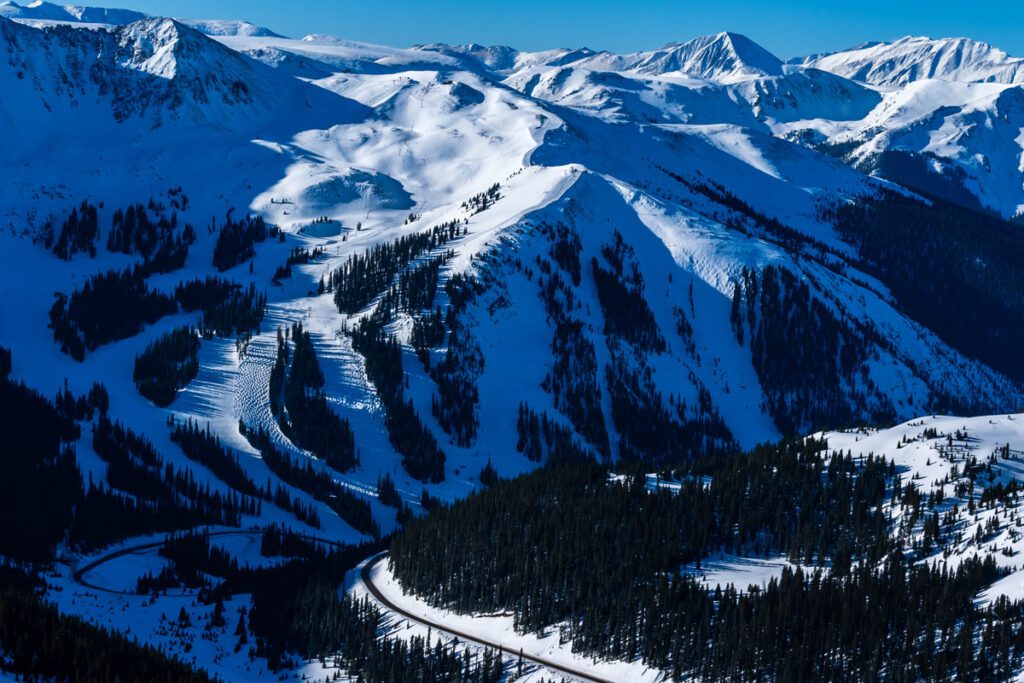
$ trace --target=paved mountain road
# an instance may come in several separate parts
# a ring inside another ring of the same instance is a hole
[[[513,647],[440,624],[411,613],[390,601],[371,580],[371,569],[387,557],[385,552],[377,555],[365,563],[360,572],[361,580],[369,592],[380,605],[403,618],[464,641],[495,650],[501,649],[509,656],[519,656]],[[157,549],[164,544],[162,540],[120,548],[102,555],[75,569],[71,577],[75,583],[92,590],[121,595],[138,595],[135,591],[115,589],[95,584],[86,578],[87,574],[107,563],[123,556]],[[522,659],[586,683],[616,683],[615,681],[558,663],[543,657],[522,652]],[[210,532],[208,537],[239,536],[256,537],[262,535],[263,530],[227,530]],[[315,537],[304,537],[312,541],[340,547],[346,544]],[[194,591],[180,595],[194,595]]]
[[[361,571],[361,580],[373,597],[388,610],[419,624],[468,642],[496,650],[501,649],[508,655],[519,656],[513,647],[462,631],[453,629],[449,626],[428,620],[407,611],[391,602],[372,582],[371,573],[372,568],[387,557],[387,553],[382,553],[366,562]],[[555,662],[545,658],[522,652],[523,659],[586,683],[616,683],[611,679],[605,678]]]

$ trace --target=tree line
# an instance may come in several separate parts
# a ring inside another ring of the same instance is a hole
[[[675,490],[651,484],[641,467],[615,476],[593,463],[560,464],[511,481],[498,481],[482,492],[409,521],[391,545],[391,566],[403,587],[444,608],[470,613],[510,611],[519,630],[531,633],[557,626],[561,639],[579,651],[628,661],[638,658],[676,678],[805,680],[924,679],[1004,679],[1024,656],[1024,603],[1000,599],[985,607],[975,602],[979,591],[1002,575],[991,556],[968,558],[955,570],[903,555],[902,544],[891,537],[892,520],[881,504],[895,492],[898,480],[892,462],[828,451],[823,442],[808,440],[758,448],[751,453],[697,458],[666,472]],[[700,569],[709,556],[720,553],[756,558],[782,553],[797,563],[831,566],[828,573],[789,569],[763,587],[704,586],[682,568]]]

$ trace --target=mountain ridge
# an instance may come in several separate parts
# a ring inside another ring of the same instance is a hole
[[[1013,58],[1003,51],[987,43],[966,38],[949,38],[933,39],[925,37],[907,36],[892,42],[867,43],[850,49],[793,59],[788,63],[819,68],[852,79],[880,86],[901,86],[911,82],[930,78],[967,82],[991,82],[1014,84],[1024,83],[1024,58]]]

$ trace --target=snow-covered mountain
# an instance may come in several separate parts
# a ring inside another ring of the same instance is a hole
[[[624,55],[600,53],[577,59],[571,64],[596,70],[629,71],[650,75],[678,74],[691,78],[723,83],[735,82],[765,76],[773,76],[782,74],[782,61],[743,35],[724,32],[666,46],[658,50]]]
[[[484,68],[495,71],[509,73],[528,67],[571,67],[597,71],[631,72],[653,76],[673,75],[720,83],[731,83],[760,77],[782,75],[783,65],[779,59],[745,36],[735,33],[723,32],[667,45],[657,50],[620,54],[586,49],[563,49],[534,53],[524,53],[505,46],[490,47],[473,44],[464,46],[426,45],[422,49],[475,60]]]
[[[144,19],[148,16],[138,11],[126,9],[114,9],[57,4],[42,0],[38,0],[22,6],[13,0],[7,0],[0,4],[0,16],[10,19],[43,22],[121,25]]]
[[[812,139],[827,141],[851,163],[933,195],[942,196],[969,207],[1010,217],[1024,213],[1024,124],[1019,103],[1024,82],[1024,58],[1012,57],[992,45],[966,38],[935,39],[908,37],[889,43],[869,43],[848,50],[791,60],[792,65],[823,70],[879,90],[883,99],[873,111],[855,121],[839,124],[829,121],[810,121],[796,125],[814,133]]]
[[[303,244],[333,246],[333,254],[270,298],[284,321],[302,320],[326,342],[325,353],[345,376],[362,363],[344,341],[329,342],[342,321],[324,296],[306,295],[352,253],[452,219],[468,222],[469,235],[453,243],[444,277],[462,273],[487,284],[462,310],[465,347],[447,352],[480,354],[480,369],[457,381],[479,398],[458,408],[486,431],[458,439],[436,405],[445,380],[429,369],[446,355],[441,349],[409,396],[447,453],[446,477],[471,482],[480,457],[496,457],[499,470],[520,471],[530,462],[497,455],[514,443],[519,404],[506,401],[508,383],[519,388],[525,407],[578,433],[581,446],[615,456],[630,445],[617,427],[614,374],[643,380],[643,411],[671,398],[689,407],[665,423],[684,430],[706,419],[722,420],[720,434],[746,445],[823,425],[820,420],[877,421],[911,417],[924,409],[992,410],[1011,406],[1019,378],[1000,362],[912,312],[879,267],[858,257],[859,242],[828,213],[856,198],[883,196],[892,189],[828,156],[787,140],[814,123],[838,144],[870,128],[875,151],[900,148],[902,124],[888,122],[894,96],[817,69],[785,66],[744,37],[725,33],[634,56],[583,52],[521,53],[503,48],[386,48],[319,36],[296,40],[260,35],[223,35],[214,40],[171,19],[145,19],[105,31],[30,27],[0,19],[0,39],[7,53],[0,76],[14,103],[0,111],[0,123],[17,142],[4,152],[21,171],[0,193],[4,223],[36,231],[85,198],[115,207],[137,199],[140,173],[152,188],[183,187],[191,199],[189,214],[198,225],[231,209],[255,211]],[[755,295],[766,267],[776,285],[810,301],[799,324],[832,331],[848,359],[825,364],[821,394],[799,395],[780,384],[761,355],[760,318],[778,313]],[[585,381],[599,401],[587,408],[558,376],[558,320],[580,322],[579,340],[596,371]],[[357,420],[357,442],[378,443],[384,426],[372,405],[373,383],[336,388],[368,411]],[[618,332],[609,291],[645,303],[644,336]],[[324,216],[343,229],[362,226],[342,242],[306,229]],[[263,421],[260,404],[245,404],[216,417]],[[388,328],[407,344],[417,317],[403,312]],[[549,260],[565,239],[575,245],[577,266]],[[622,281],[599,290],[591,280],[610,267]],[[47,376],[70,372],[60,353],[49,359]],[[356,479],[372,483],[381,466],[368,461]],[[555,286],[566,298],[558,313],[544,291]],[[65,146],[61,158],[41,153],[57,140]],[[1010,92],[997,105],[1014,118]],[[35,349],[46,325],[24,340]],[[536,279],[535,267],[562,272]],[[599,427],[582,428],[581,410]],[[751,308],[737,318],[735,298]],[[929,98],[905,89],[911,102]],[[495,184],[490,200],[474,205]],[[532,330],[527,344],[518,329]]]
[[[200,32],[210,36],[239,36],[262,37],[283,37],[267,28],[259,26],[247,21],[235,20],[218,20],[178,18],[179,22],[195,29]]]
[[[146,14],[134,10],[65,5],[38,0],[22,6],[13,0],[6,0],[0,4],[0,17],[39,27],[40,26],[64,25],[97,27],[104,26],[118,26],[135,22],[148,18]],[[210,20],[177,18],[177,22],[191,27],[202,33],[213,36],[244,36],[281,37],[272,31],[243,20]]]
[[[38,154],[41,148],[56,143],[76,149],[100,147],[107,150],[145,137],[154,149],[170,135],[172,144],[181,144],[182,130],[211,129],[239,133],[256,127],[265,133],[282,124],[304,126],[316,120],[325,123],[359,117],[360,105],[284,75],[240,55],[195,30],[170,19],[146,19],[105,30],[87,30],[58,26],[38,29],[0,18],[0,53],[5,57],[0,69],[0,82],[6,95],[0,106],[0,126],[7,141],[2,156],[18,159]]]
[[[168,418],[208,425],[252,478],[286,490],[244,523],[276,522],[311,533],[291,499],[317,510],[321,533],[346,542],[369,537],[330,502],[273,470],[239,424],[363,501],[384,533],[398,526],[392,500],[382,500],[379,481],[390,476],[402,505],[457,498],[477,488],[487,462],[501,476],[517,475],[566,454],[662,463],[824,429],[889,425],[934,412],[1005,413],[1019,408],[1024,371],[1015,342],[1024,313],[1019,228],[1001,220],[1024,209],[1024,90],[1010,77],[1012,58],[978,46],[930,51],[911,40],[785,64],[746,37],[725,32],[627,56],[576,48],[531,53],[480,45],[395,48],[318,35],[292,40],[242,22],[189,22],[78,8],[7,3],[0,12],[0,157],[4,169],[0,192],[0,345],[13,351],[12,376],[49,394],[64,384],[78,396],[102,380],[114,419],[151,440],[167,461],[221,492],[233,489],[222,473],[196,463],[169,437]],[[134,359],[175,327],[198,324],[201,314],[177,307],[134,333],[102,340],[75,359],[56,342],[59,304],[99,273],[141,262],[118,238],[127,207],[135,205],[195,232],[183,261],[165,272],[144,270],[146,286],[172,297],[180,282],[218,276],[267,294],[265,316],[252,333],[200,339],[197,374],[159,407],[139,393]],[[302,442],[271,397],[284,332],[301,324],[319,361],[326,410],[348,423],[358,458],[342,465]],[[273,237],[224,256],[233,221],[246,214],[264,219]],[[81,249],[61,249],[60,232],[93,209],[98,230]],[[83,437],[77,443],[82,470],[102,481],[108,468]],[[434,459],[429,473],[413,465],[425,452]],[[983,216],[941,203],[943,199],[986,211]]]
[[[989,44],[967,38],[936,39],[908,36],[890,43],[869,43],[839,52],[812,55],[792,62],[824,70],[850,79],[886,87],[902,87],[916,81],[934,79],[946,81],[1015,84],[1024,83],[1024,58],[1011,57],[1001,50]]]

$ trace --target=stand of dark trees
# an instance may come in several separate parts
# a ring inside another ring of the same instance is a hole
[[[269,381],[270,406],[284,434],[298,446],[313,453],[338,472],[344,472],[359,464],[354,435],[347,419],[339,417],[329,404],[323,391],[324,379],[310,334],[299,323],[295,323],[286,336],[279,329],[277,357]],[[289,338],[294,348],[290,351]]]
[[[504,676],[504,659],[490,650],[473,657],[457,652],[453,643],[414,637],[409,640],[380,635],[384,629],[384,617],[370,601],[339,594],[338,586],[344,584],[345,576],[357,563],[380,549],[380,543],[326,549],[322,546],[294,538],[289,542],[294,552],[286,562],[266,567],[241,566],[210,543],[204,534],[191,534],[168,540],[159,552],[172,562],[164,574],[147,578],[139,588],[148,591],[189,582],[204,586],[199,595],[201,602],[216,607],[230,594],[251,594],[252,606],[238,631],[251,633],[250,654],[267,658],[273,670],[299,665],[301,660],[318,659],[330,663],[367,683],[392,683],[402,681],[425,683],[498,683]],[[284,540],[281,530],[272,528],[264,537],[272,547]]]
[[[75,513],[69,536],[72,541],[86,548],[99,547],[123,538],[146,533],[181,530],[204,524],[240,526],[242,515],[259,515],[261,510],[260,500],[237,492],[222,493],[196,481],[191,470],[165,463],[150,441],[102,415],[93,429],[92,445],[95,453],[108,464],[106,482],[100,486],[90,482]]]
[[[1024,271],[1019,267],[1024,260],[1024,235],[1018,225],[936,200],[930,205],[893,192],[886,192],[874,198],[863,198],[825,213],[824,217],[833,220],[840,235],[857,246],[870,271],[888,287],[906,313],[925,325],[953,347],[1018,380],[1024,380],[1024,354],[1020,353],[1019,330],[1024,329]]]
[[[113,214],[112,226],[108,236],[107,245],[108,251],[129,254],[137,254],[143,257],[142,268],[146,275],[171,272],[183,267],[190,247],[195,242],[196,236],[194,228],[187,223],[179,232],[176,213],[172,213],[170,219],[161,215],[156,221],[152,220],[143,204],[129,205],[125,210],[119,209]],[[154,204],[151,199],[150,206],[154,209]]]
[[[180,283],[175,289],[175,299],[185,312],[202,311],[203,316],[199,327],[204,337],[241,335],[253,331],[258,331],[265,312],[266,295],[257,291],[254,285],[244,288],[236,282],[216,277],[208,277],[203,280],[195,279]]]
[[[168,273],[183,267],[190,247],[197,237],[194,229],[189,223],[179,230],[177,214],[172,212],[169,220],[163,213],[164,207],[150,199],[149,208],[158,218],[151,218],[146,206],[134,203],[125,209],[117,209],[113,214],[111,227],[107,236],[106,247],[109,252],[141,256],[144,260],[137,266],[144,277],[156,273]],[[53,245],[54,254],[65,260],[70,260],[75,253],[87,253],[94,258],[100,230],[97,207],[84,200],[79,208],[74,208],[64,221]]]
[[[63,222],[53,247],[53,253],[63,260],[70,261],[73,255],[80,252],[87,253],[91,256],[95,256],[96,252],[95,242],[98,236],[99,231],[97,207],[84,200],[77,209],[73,208],[67,219]]]
[[[385,421],[391,445],[402,455],[403,466],[411,476],[422,481],[440,482],[444,480],[445,455],[431,432],[422,422],[411,401],[404,398],[404,375],[402,365],[402,349],[398,342],[386,332],[380,315],[375,314],[361,320],[351,332],[353,348],[364,357],[367,374],[373,383],[386,410]]]
[[[282,481],[307,493],[316,500],[325,504],[355,529],[360,532],[375,537],[379,535],[379,527],[373,518],[372,511],[367,501],[361,498],[339,483],[324,469],[315,467],[309,460],[299,465],[289,454],[281,452],[272,442],[269,435],[262,429],[254,429],[240,422],[239,427],[241,433],[261,454],[265,463]]]
[[[342,266],[332,272],[324,284],[324,291],[333,292],[334,301],[340,312],[349,315],[355,314],[368,306],[374,298],[385,292],[399,273],[418,256],[431,251],[463,234],[457,222],[453,221],[435,227],[430,230],[401,237],[397,240],[377,245],[363,254],[356,254],[348,258]]]
[[[603,246],[601,253],[607,268],[595,257],[591,261],[592,272],[604,318],[604,331],[606,335],[617,337],[648,353],[660,353],[665,351],[666,344],[644,295],[644,284],[633,249],[623,241],[622,235],[616,230],[611,243]]]
[[[3,653],[3,672],[28,680],[77,681],[84,683],[104,683],[108,681],[160,681],[164,683],[202,683],[216,679],[149,644],[140,643],[124,634],[58,612],[57,608],[40,597],[41,582],[24,571],[10,566],[0,566],[0,649]]]
[[[445,317],[448,339],[447,347],[442,358],[428,370],[437,387],[437,396],[432,398],[432,413],[446,433],[453,436],[457,445],[464,448],[472,445],[479,431],[479,419],[477,413],[479,394],[475,379],[483,372],[484,364],[483,353],[462,321],[462,315],[471,301],[482,291],[479,283],[465,275],[455,274],[444,284],[449,301]],[[429,311],[429,305],[423,307]]]
[[[408,521],[405,531],[392,541],[391,566],[403,586],[438,606],[469,613],[511,611],[519,630],[535,633],[559,624],[560,636],[578,651],[626,661],[638,658],[676,678],[708,680],[798,680],[933,679],[998,680],[1008,677],[1024,656],[1024,606],[1002,598],[985,607],[975,602],[980,590],[1001,576],[992,558],[968,558],[954,571],[907,557],[889,533],[891,521],[881,505],[896,478],[892,464],[876,457],[857,460],[840,453],[826,454],[824,443],[811,440],[760,448],[751,453],[695,459],[671,472],[675,491],[649,483],[641,468],[612,480],[607,469],[586,463],[546,468],[512,481],[498,481],[481,493]],[[707,587],[681,570],[722,551],[755,558],[783,552],[795,561],[830,565],[829,574],[788,569],[763,588]]]
[[[179,327],[165,334],[146,347],[144,351],[135,358],[133,378],[138,391],[156,405],[162,407],[169,406],[175,399],[178,391],[184,388],[198,374],[199,366],[198,358],[199,338],[196,330],[190,327]]]
[[[0,526],[0,555],[25,560],[42,560],[51,556],[73,518],[75,505],[82,497],[82,484],[72,443],[78,438],[79,429],[72,417],[62,414],[51,401],[23,384],[11,381],[5,372],[0,374],[0,433],[4,434],[4,446],[0,451],[0,518],[8,521]],[[10,366],[10,352],[5,350],[6,365]]]
[[[537,282],[549,321],[554,329],[550,345],[553,358],[552,366],[541,385],[552,397],[555,407],[569,419],[576,431],[604,457],[610,457],[610,446],[607,426],[602,412],[596,348],[585,332],[583,322],[577,317],[576,310],[581,306],[574,292],[581,280],[580,248],[582,244],[578,234],[565,224],[542,224],[538,231],[550,241],[550,254],[556,267],[547,259],[538,256],[536,262],[540,272]]]
[[[269,228],[261,216],[247,216],[235,221],[230,211],[223,224],[219,227],[217,239],[214,249],[212,263],[221,273],[255,256],[255,244],[264,242],[268,236],[276,237],[278,233],[277,228]]]
[[[147,286],[144,273],[136,267],[122,271],[112,270],[94,275],[79,289],[74,290],[70,296],[59,293],[49,313],[50,327],[63,352],[80,361],[84,359],[86,350],[92,351],[102,344],[131,337],[139,333],[145,324],[152,324],[164,316],[175,313],[177,308],[172,298]]]
[[[890,424],[895,418],[895,410],[890,401],[875,387],[867,373],[867,363],[871,358],[871,346],[878,341],[872,328],[857,328],[844,321],[812,294],[808,285],[786,269],[769,266],[758,272],[745,268],[734,292],[731,317],[736,338],[741,344],[749,343],[754,367],[765,395],[765,407],[783,433],[789,435],[805,433],[813,429],[846,427],[856,424]]]
[[[667,401],[654,384],[649,366],[638,356],[631,361],[623,349],[613,341],[610,345],[611,361],[606,367],[606,382],[610,398],[612,419],[617,429],[619,457],[632,462],[643,462],[657,468],[689,458],[725,453],[736,449],[737,445],[733,435],[713,404],[710,392],[701,385],[696,404],[692,409],[672,395]]]

